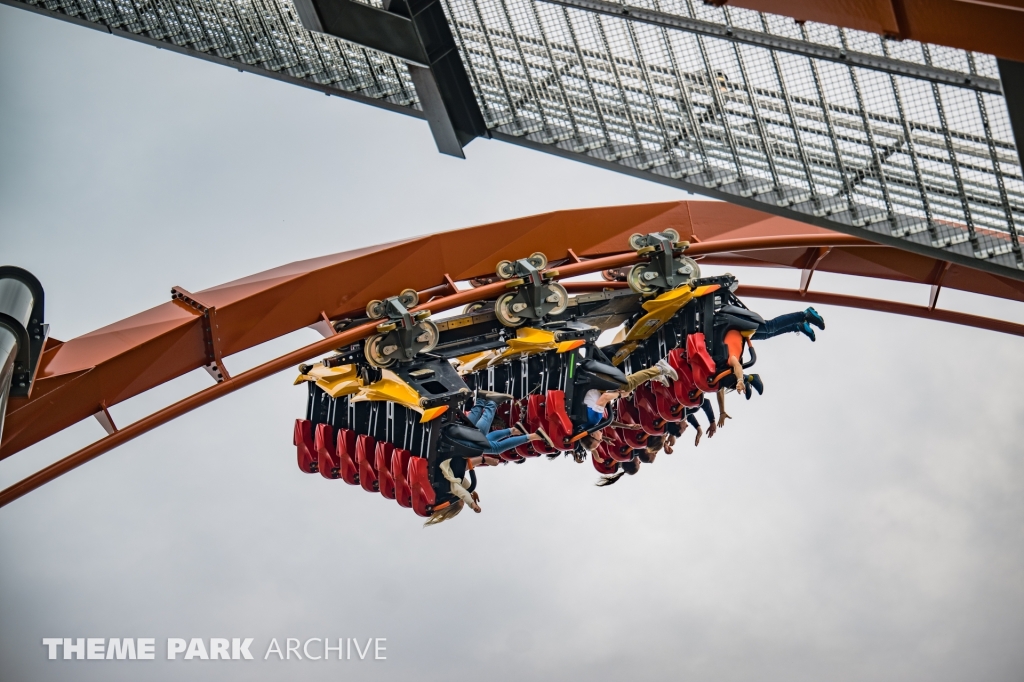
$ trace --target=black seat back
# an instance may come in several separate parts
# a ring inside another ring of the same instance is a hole
[[[629,384],[626,376],[620,369],[612,365],[589,358],[582,363],[581,368],[587,375],[589,381],[589,388],[604,390],[619,390],[624,388]]]

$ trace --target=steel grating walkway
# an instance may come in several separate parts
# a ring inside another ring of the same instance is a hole
[[[445,0],[449,21],[490,133],[494,137],[924,253],[1023,279],[1024,267],[1017,230],[1024,218],[1024,182],[994,57],[817,24],[735,8],[713,8],[695,0],[630,0],[631,5],[597,0]],[[400,60],[303,28],[291,0],[0,0],[22,7],[269,76],[421,116],[408,69]]]

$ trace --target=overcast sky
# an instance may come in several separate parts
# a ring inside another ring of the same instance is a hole
[[[452,680],[665,680],[979,682],[1020,680],[1024,669],[1024,400],[1024,341],[1017,337],[874,313],[819,307],[829,325],[815,344],[793,334],[760,344],[758,366],[766,384],[765,396],[729,407],[734,418],[713,441],[682,448],[610,489],[597,489],[593,467],[541,460],[480,473],[483,512],[429,529],[391,501],[296,470],[290,425],[304,410],[305,392],[287,371],[202,408],[89,463],[0,511],[0,678],[7,680]],[[557,209],[687,198],[678,191],[495,142],[476,140],[461,161],[438,155],[425,123],[0,6],[0,261],[29,268],[46,286],[46,315],[54,338],[69,339],[165,301],[173,284],[195,291],[291,261],[420,234]],[[387,637],[386,661],[47,661],[43,637],[154,637],[160,660],[166,637],[252,637],[257,660],[273,638]],[[89,420],[0,463],[3,486],[103,435],[99,425]],[[121,426],[211,382],[202,370],[111,410]],[[814,285],[926,301],[925,288],[880,286],[817,276]],[[315,339],[305,331],[226,361],[233,372]],[[943,293],[945,305],[1022,319],[1021,306]],[[742,281],[796,285],[799,273],[753,273]],[[790,310],[788,303],[750,301],[765,317]]]

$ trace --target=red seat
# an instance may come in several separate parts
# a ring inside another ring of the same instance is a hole
[[[375,466],[375,449],[376,443],[375,438],[361,434],[356,437],[356,461],[358,468],[360,485],[369,492],[378,492],[379,488]]]
[[[359,485],[358,467],[355,461],[356,441],[356,433],[350,429],[342,428],[337,430],[335,453],[339,463],[339,474],[342,480],[351,485]]]
[[[329,479],[339,478],[339,464],[335,453],[336,447],[334,428],[328,424],[317,424],[314,434],[314,445],[317,456],[317,467],[322,476]]]
[[[540,428],[546,428],[547,422],[545,411],[545,396],[540,394],[533,394],[528,397],[527,406],[527,426],[532,432]],[[516,449],[523,457],[536,456],[543,454],[552,454],[557,451],[552,449],[542,440],[535,440]]]
[[[618,416],[617,421],[626,424],[639,424],[639,414],[635,406],[626,398],[619,398],[616,402]]]
[[[671,389],[659,383],[655,382],[652,388],[657,412],[666,422],[680,422],[684,417],[685,411],[685,407],[677,402]]]
[[[560,450],[568,449],[572,446],[566,446],[567,440],[573,436],[573,427],[572,422],[565,408],[565,396],[562,390],[548,390],[545,405],[545,413],[547,425],[547,432],[558,446]]]
[[[715,364],[708,352],[705,343],[705,337],[701,332],[687,336],[687,354],[694,382],[697,389],[708,393],[716,391],[718,378]]]
[[[533,447],[534,443],[539,441],[532,441],[519,446],[503,454],[502,457],[511,461],[515,461],[521,458],[530,458],[539,456],[541,453],[537,452]],[[506,453],[510,456],[505,457]]]
[[[651,435],[663,435],[665,431],[665,420],[658,414],[656,402],[654,395],[647,386],[642,386],[635,391],[633,397],[633,401],[637,408],[639,415],[641,425],[644,431]]]
[[[602,474],[614,474],[618,468],[618,465],[616,461],[608,461],[610,458],[610,454],[608,453],[606,444],[603,444],[598,447],[597,452],[606,461],[602,463],[595,457],[591,455],[591,460],[595,469]]]
[[[603,442],[602,444],[605,449],[605,455],[615,461],[620,462],[629,461],[632,457],[632,451],[634,448],[625,441],[623,437],[624,430],[608,428],[604,432],[611,440],[611,442]]]
[[[408,480],[408,469],[410,460],[412,456],[408,450],[397,448],[392,451],[390,469],[395,486],[395,498],[400,505],[407,508],[412,506],[411,489]]]
[[[396,499],[396,485],[390,469],[392,457],[395,448],[392,443],[385,441],[380,441],[376,443],[375,454],[375,467],[378,477],[378,484],[379,492],[387,499]]]
[[[500,454],[501,458],[508,461],[520,461],[524,457],[534,457],[538,454],[533,451],[530,442],[513,449]],[[518,421],[527,422],[527,416],[521,408],[518,401],[511,401],[508,425],[510,429]],[[528,423],[524,423],[527,429],[536,428],[530,426]]]
[[[412,457],[409,462],[408,475],[408,480],[411,490],[411,496],[412,508],[417,515],[424,517],[430,517],[436,499],[436,495],[429,481],[427,460],[419,457]]]
[[[616,429],[616,436],[631,450],[633,449],[644,448],[649,434],[640,429]]]
[[[299,468],[306,473],[317,473],[317,460],[313,434],[313,428],[312,423],[308,420],[296,419],[293,432],[293,445],[295,445],[297,450],[297,459]]]
[[[516,422],[512,417],[512,411],[515,401],[503,401],[498,406],[495,414],[495,418],[500,420],[510,427]]]
[[[669,364],[676,370],[679,378],[671,383],[671,391],[677,403],[685,407],[698,407],[703,400],[702,393],[695,384],[692,370],[681,348],[676,348],[669,352],[668,359]]]

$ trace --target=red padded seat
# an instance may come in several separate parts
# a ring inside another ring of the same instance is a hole
[[[629,461],[632,457],[632,450],[635,449],[624,440],[623,435],[627,430],[608,428],[604,430],[605,435],[611,439],[611,442],[602,442],[605,449],[606,456],[616,461]]]
[[[616,434],[623,443],[631,449],[644,448],[649,434],[645,431],[641,429],[618,429]]]
[[[408,471],[409,463],[412,457],[411,453],[407,450],[396,448],[392,451],[390,469],[395,486],[395,498],[400,505],[407,508],[412,506],[411,488],[408,481]]]
[[[297,450],[297,460],[299,468],[306,473],[317,473],[317,459],[313,433],[313,428],[312,423],[308,420],[296,419],[293,432],[293,445],[295,445]]]
[[[612,459],[607,451],[607,445],[603,444],[598,447],[597,452],[605,461],[600,463],[597,458],[592,455],[591,460],[595,469],[602,474],[614,474],[618,468],[618,463]]]
[[[539,441],[532,441],[519,446],[502,454],[502,457],[511,461],[516,461],[522,458],[530,458],[540,456],[538,455],[542,454],[533,449],[533,444]],[[510,455],[507,457],[504,455]]]
[[[379,488],[375,466],[375,452],[376,440],[370,436],[359,434],[356,439],[356,461],[359,473],[359,482],[363,489],[372,492],[378,492]]]
[[[409,462],[408,479],[411,490],[412,507],[415,513],[422,517],[430,517],[433,507],[436,500],[436,495],[429,481],[427,460],[419,457],[412,457]]]
[[[684,418],[685,410],[684,406],[678,403],[675,398],[671,389],[659,383],[655,383],[652,388],[652,392],[654,396],[657,413],[667,422],[679,422]]]
[[[545,412],[545,396],[541,394],[533,394],[527,397],[527,426],[532,432],[540,428],[546,429],[547,423]],[[519,454],[525,457],[536,456],[543,454],[552,454],[557,451],[551,448],[542,440],[536,440],[515,449]]]
[[[618,415],[617,421],[626,424],[639,424],[639,414],[636,408],[628,398],[620,398],[616,400],[616,404]]]
[[[380,441],[376,443],[375,454],[375,467],[378,477],[378,484],[379,492],[387,499],[396,499],[396,489],[395,482],[390,469],[392,457],[395,448],[392,443],[385,441]]]
[[[728,371],[716,374],[716,367],[706,348],[704,334],[696,333],[687,337],[687,354],[696,388],[704,392],[715,392],[720,376],[728,374]]]
[[[665,431],[665,420],[658,414],[656,402],[654,395],[647,386],[642,386],[636,390],[633,397],[633,401],[637,408],[639,415],[641,425],[644,431],[651,435],[663,435]]]
[[[340,466],[335,453],[336,447],[334,428],[328,424],[317,424],[314,434],[314,445],[317,456],[317,463],[318,469],[322,476],[329,479],[338,478]]]
[[[676,348],[668,353],[668,363],[676,370],[679,378],[671,383],[670,389],[677,403],[685,407],[697,407],[702,403],[703,394],[697,387],[693,377],[693,372],[681,348]]]
[[[560,390],[548,390],[545,403],[546,430],[560,450],[570,449],[566,444],[573,434],[573,427],[572,422],[565,408],[565,393]]]
[[[342,480],[351,485],[359,485],[358,467],[355,461],[356,441],[356,433],[350,429],[342,428],[337,430],[335,453],[339,463],[339,474]]]

